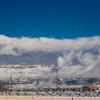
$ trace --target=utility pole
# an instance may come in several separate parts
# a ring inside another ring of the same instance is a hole
[[[11,87],[13,87],[12,78],[12,73],[10,73],[10,82],[11,80],[10,84],[11,82]]]

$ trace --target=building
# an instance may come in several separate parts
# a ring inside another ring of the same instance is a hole
[[[95,83],[90,86],[89,87],[91,91],[95,91],[99,90],[100,92],[100,82],[97,82]]]

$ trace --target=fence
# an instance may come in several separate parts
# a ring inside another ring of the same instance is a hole
[[[100,97],[39,97],[25,96],[0,96],[0,100],[100,100]]]

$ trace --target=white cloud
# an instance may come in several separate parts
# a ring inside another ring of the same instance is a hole
[[[84,75],[89,76],[93,75],[100,76],[100,38],[99,36],[86,38],[68,39],[64,39],[46,38],[31,38],[27,37],[17,38],[12,38],[2,35],[0,35],[0,55],[12,55],[17,56],[25,54],[23,53],[28,53],[32,52],[37,53],[42,51],[43,52],[50,53],[54,52],[52,53],[58,52],[62,53],[62,56],[58,57],[58,68],[60,69],[58,73],[58,75],[65,76],[79,76]]]
[[[86,49],[91,48],[98,45],[99,47],[100,45],[100,37],[83,38],[75,39],[62,39],[46,38],[30,38],[26,37],[18,38],[12,38],[2,35],[0,35],[0,55],[20,55],[24,53],[35,52],[43,51],[44,52],[63,52],[67,50],[71,50],[75,49],[73,50],[77,49],[75,50],[82,49]],[[99,51],[100,53],[100,48]]]

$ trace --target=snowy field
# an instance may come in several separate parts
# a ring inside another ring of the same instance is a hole
[[[18,78],[33,78],[44,77],[46,75],[47,77],[50,72],[51,70],[51,67],[45,66],[41,67],[43,66],[38,66],[34,67],[34,66],[30,68],[29,68],[25,66],[13,67],[9,66],[11,67],[7,67],[3,66],[4,67],[0,67],[0,80],[3,80],[9,78],[13,78],[11,79]]]

